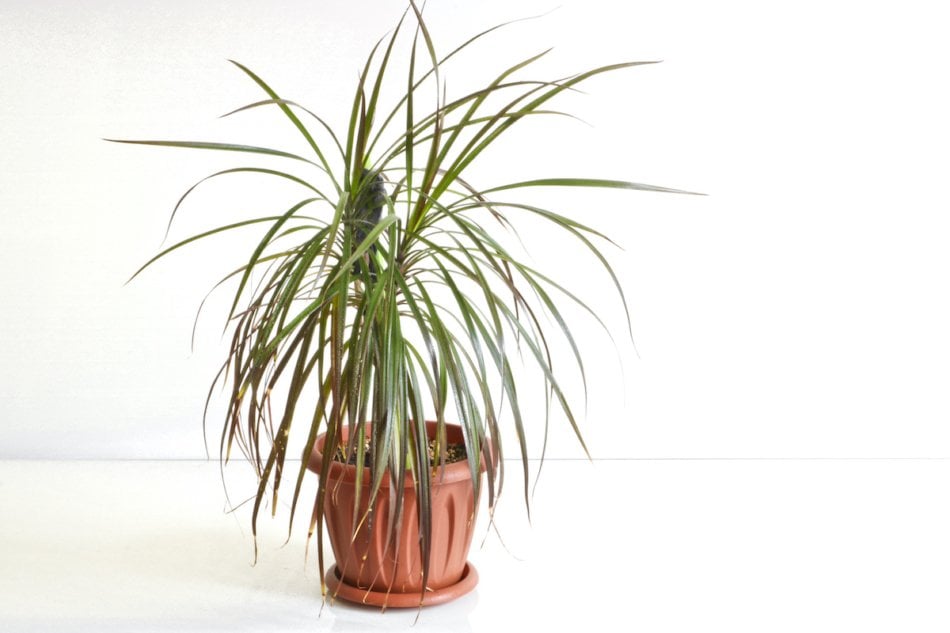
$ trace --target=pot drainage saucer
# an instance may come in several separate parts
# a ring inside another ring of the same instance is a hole
[[[387,608],[418,608],[422,599],[422,606],[432,606],[448,602],[469,592],[478,583],[478,575],[474,566],[467,561],[461,578],[457,583],[438,589],[425,592],[424,597],[418,592],[405,593],[368,590],[347,584],[342,578],[338,568],[335,564],[327,575],[326,579],[329,596],[334,599],[338,598],[349,602]]]

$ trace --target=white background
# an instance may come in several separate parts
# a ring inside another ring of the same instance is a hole
[[[618,329],[622,379],[610,343],[598,334],[587,338],[592,400],[583,426],[594,457],[947,457],[950,369],[948,145],[947,41],[936,3],[615,1],[435,2],[426,10],[437,46],[445,53],[466,36],[503,20],[560,9],[494,37],[469,64],[447,69],[450,89],[501,70],[527,54],[556,46],[541,70],[553,78],[616,60],[660,60],[664,63],[597,79],[567,105],[588,123],[538,123],[524,134],[522,152],[496,152],[478,173],[489,184],[514,174],[621,178],[705,192],[704,198],[609,192],[564,200],[564,211],[609,232],[626,250],[611,252],[633,312],[636,353]],[[206,153],[110,145],[102,137],[255,141],[296,149],[299,142],[276,110],[221,122],[217,116],[264,96],[226,60],[245,62],[282,93],[340,122],[361,63],[373,42],[391,27],[402,6],[395,2],[69,2],[0,0],[0,451],[0,458],[202,458],[200,411],[220,354],[220,309],[199,321],[196,350],[189,347],[193,315],[209,284],[241,261],[227,240],[190,251],[125,286],[124,282],[159,246],[169,212],[180,194],[200,177],[241,160]],[[177,235],[226,216],[239,203],[265,212],[268,199],[253,184],[233,181],[196,196]],[[531,252],[605,311],[617,312],[607,284],[579,283],[586,264],[541,242]],[[577,458],[582,453],[563,426],[556,435],[552,456]]]
[[[593,464],[561,458],[546,465],[528,526],[515,482],[494,516],[504,543],[480,523],[470,557],[483,579],[475,591],[449,605],[424,610],[415,630],[459,631],[612,629],[622,620],[637,631],[950,631],[950,510],[947,506],[950,360],[948,131],[947,40],[941,2],[542,0],[431,0],[426,13],[440,52],[503,20],[551,12],[490,37],[476,54],[445,68],[450,92],[458,94],[532,53],[555,46],[537,70],[549,78],[620,60],[664,61],[598,79],[562,104],[587,123],[534,121],[474,168],[482,187],[515,178],[572,175],[626,179],[704,192],[705,198],[617,192],[547,197],[544,201],[607,232],[625,249],[609,251],[631,305],[636,352],[624,333],[609,282],[588,280],[596,265],[543,234],[531,244],[531,256],[591,302],[614,327],[617,345],[580,322],[592,393],[583,427],[594,458]],[[377,612],[339,604],[321,611],[314,552],[305,565],[300,521],[286,547],[286,497],[275,520],[262,520],[259,563],[253,567],[248,504],[226,515],[217,464],[185,460],[204,457],[200,419],[207,388],[221,356],[222,299],[212,300],[190,345],[194,313],[212,281],[241,263],[249,235],[185,251],[124,286],[126,279],[159,248],[171,208],[186,187],[217,169],[245,164],[239,157],[109,144],[102,137],[194,139],[257,143],[305,151],[280,113],[263,110],[220,121],[220,115],[264,95],[226,60],[247,64],[287,97],[343,122],[362,59],[402,11],[397,0],[246,1],[0,0],[0,629],[7,631],[407,630],[417,613]],[[258,180],[234,178],[195,191],[171,239],[251,213],[267,214],[285,199]],[[566,427],[559,426],[549,456],[575,459],[582,454]],[[253,487],[251,468],[229,468],[232,499],[242,501]],[[541,449],[538,417],[531,422],[533,455]],[[315,478],[307,478],[302,500],[312,499]]]

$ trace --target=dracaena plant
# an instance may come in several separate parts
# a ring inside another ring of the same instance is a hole
[[[417,496],[422,558],[427,571],[431,529],[430,502],[434,471],[429,462],[425,419],[457,422],[462,428],[477,500],[487,487],[488,508],[493,508],[503,487],[503,426],[512,427],[521,459],[526,504],[528,500],[528,448],[522,404],[530,397],[545,402],[545,436],[550,409],[558,409],[583,446],[577,419],[552,360],[551,337],[565,340],[574,371],[584,375],[582,355],[558,304],[565,301],[578,305],[603,325],[596,313],[565,287],[527,262],[523,251],[510,249],[497,233],[514,231],[513,215],[532,215],[567,233],[598,260],[617,291],[623,311],[627,309],[621,285],[598,244],[610,242],[603,234],[556,211],[505,197],[511,192],[553,187],[673,191],[620,180],[562,177],[513,181],[480,188],[466,178],[470,165],[518,124],[563,113],[549,108],[552,101],[593,77],[650,62],[618,63],[558,79],[534,79],[523,75],[545,52],[504,67],[491,83],[449,99],[443,75],[445,64],[500,27],[484,30],[441,57],[419,9],[412,2],[392,32],[373,46],[357,81],[348,120],[338,129],[310,110],[283,97],[244,64],[233,64],[263,91],[262,99],[230,113],[270,107],[298,131],[304,151],[215,142],[126,140],[122,143],[210,150],[283,159],[287,167],[240,166],[213,173],[185,192],[171,216],[200,182],[232,174],[263,175],[300,186],[301,200],[273,214],[218,227],[163,249],[135,274],[183,246],[221,233],[256,226],[266,229],[248,258],[223,280],[235,287],[229,315],[230,352],[214,381],[229,397],[218,448],[225,462],[238,448],[256,470],[258,481],[251,522],[255,535],[260,511],[269,501],[274,509],[284,475],[292,477],[290,525],[297,510],[307,459],[319,433],[327,434],[326,446],[341,446],[344,428],[350,440],[342,447],[357,465],[357,489],[365,466],[371,477],[370,497],[375,498],[387,470],[396,482],[411,476]],[[317,530],[321,582],[325,593],[322,528],[330,459],[323,466],[307,539]],[[305,438],[301,464],[289,471],[288,446],[292,426],[303,427]],[[526,363],[541,373],[537,392],[524,394],[514,376]],[[392,86],[402,87],[400,98],[384,103],[381,95]],[[393,486],[392,507],[401,512],[403,487]],[[394,55],[405,55],[405,70],[392,71]],[[445,450],[436,446],[436,464]]]

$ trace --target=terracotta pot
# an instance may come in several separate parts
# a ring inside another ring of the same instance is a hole
[[[337,565],[326,574],[331,596],[380,606],[399,607],[418,607],[442,603],[466,593],[477,583],[477,573],[466,561],[474,530],[475,514],[473,484],[468,463],[464,461],[449,464],[437,470],[432,478],[432,534],[430,564],[427,588],[423,591],[416,494],[409,474],[404,481],[404,506],[401,524],[398,528],[398,553],[387,539],[390,475],[384,476],[376,502],[372,529],[367,531],[365,522],[353,537],[356,467],[336,461],[331,464],[324,506],[326,526]],[[308,462],[309,470],[321,472],[325,435],[320,435]],[[370,475],[367,467],[362,479],[361,505],[357,520],[365,514],[370,494]],[[463,443],[463,435],[460,426],[445,424],[447,442]],[[426,422],[429,438],[434,437],[438,425],[434,422]],[[342,428],[342,434],[346,442],[348,429]]]

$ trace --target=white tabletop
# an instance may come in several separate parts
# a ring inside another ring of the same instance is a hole
[[[529,527],[522,514],[517,462],[509,463],[509,487],[497,518],[505,545],[480,522],[470,559],[481,574],[474,592],[450,604],[429,609],[385,612],[337,603],[322,609],[314,556],[304,565],[305,524],[309,509],[285,548],[287,508],[280,506],[277,519],[262,518],[261,560],[253,567],[247,508],[226,515],[218,464],[207,462],[0,461],[0,631],[503,631],[616,630],[641,631],[949,631],[950,622],[950,460],[881,460],[662,460],[546,462]],[[228,468],[233,492],[247,491],[247,466],[235,463]]]

